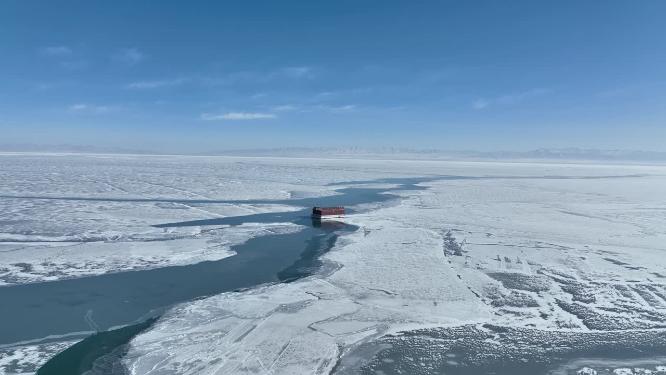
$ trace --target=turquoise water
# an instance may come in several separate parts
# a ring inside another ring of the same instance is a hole
[[[117,373],[122,374],[122,371],[114,371],[114,361],[105,362],[100,363],[99,358],[106,356],[116,358],[123,353],[123,345],[127,343],[133,337],[153,324],[157,318],[152,318],[143,322],[114,330],[101,332],[91,335],[60,353],[38,370],[37,375],[44,375],[82,374],[96,367],[98,372],[100,367],[107,365],[108,367],[101,369],[102,373],[110,374]]]

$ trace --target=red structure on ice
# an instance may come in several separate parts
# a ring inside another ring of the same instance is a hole
[[[312,216],[316,218],[319,218],[329,216],[341,216],[345,214],[345,210],[344,207],[313,207],[312,212]]]

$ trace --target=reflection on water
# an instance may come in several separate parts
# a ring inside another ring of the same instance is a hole
[[[343,229],[347,225],[343,222],[339,220],[341,219],[335,220],[318,218],[316,217],[311,217],[311,224],[313,228],[319,228],[330,231],[339,230]]]

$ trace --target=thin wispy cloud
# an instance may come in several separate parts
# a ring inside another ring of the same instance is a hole
[[[501,96],[502,97],[497,98],[497,102],[501,104],[513,104],[521,102],[528,99],[544,95],[550,93],[550,90],[541,88],[534,89],[519,93]]]
[[[293,66],[291,67],[279,68],[270,70],[258,71],[241,71],[229,72],[228,75],[201,77],[197,80],[203,85],[214,86],[228,86],[250,84],[257,84],[261,85],[284,80],[308,80],[316,77],[315,68],[307,66]]]
[[[481,110],[486,108],[490,104],[488,100],[482,99],[478,99],[474,101],[472,105],[474,109]]]
[[[634,95],[638,92],[643,92],[655,88],[655,86],[659,87],[660,83],[658,82],[654,82],[650,84],[629,85],[622,87],[613,88],[600,91],[594,95],[598,98],[607,99],[625,97]],[[661,83],[661,86],[666,86],[666,83]]]
[[[143,52],[140,51],[136,48],[126,48],[128,49],[123,49],[119,51],[112,56],[112,60],[130,66],[135,65],[145,60],[146,56]]]
[[[66,46],[61,45],[59,46],[50,46],[44,47],[39,50],[40,54],[51,57],[62,57],[69,56],[73,53],[72,49]]]
[[[184,78],[177,78],[175,79],[156,80],[148,81],[139,81],[130,83],[126,85],[126,88],[131,89],[154,89],[166,87],[171,87],[181,85],[189,81]]]
[[[82,59],[78,60],[61,61],[60,66],[66,69],[71,70],[79,70],[88,68],[90,66],[90,62]]]
[[[259,93],[254,94],[249,97],[254,100],[265,98],[268,94],[263,92],[259,92]]]
[[[200,119],[207,121],[243,121],[252,120],[269,119],[273,119],[277,117],[276,115],[271,113],[249,112],[227,112],[229,113],[217,114],[205,113],[201,114]]]
[[[270,108],[274,111],[281,112],[286,112],[297,111],[301,108],[300,107],[293,105],[277,105]]]
[[[320,92],[315,95],[315,98],[330,98],[338,95],[337,93],[329,91],[322,91],[324,92]]]
[[[76,53],[72,48],[64,45],[55,45],[41,48],[38,50],[40,55],[47,57],[56,62],[61,67],[68,70],[79,70],[87,68],[90,66],[90,62],[86,59],[82,57],[80,53]]]
[[[50,90],[58,86],[58,84],[54,83],[38,83],[34,85],[34,87],[35,89],[41,91]]]
[[[518,104],[527,100],[542,96],[551,93],[551,90],[542,88],[535,88],[527,91],[499,96],[494,98],[479,98],[472,103],[472,107],[477,110],[482,110],[494,105],[513,105]]]
[[[112,111],[115,107],[108,106],[104,105],[95,105],[83,103],[77,103],[68,107],[68,111],[72,113],[100,114],[105,113]]]
[[[366,97],[370,95],[374,95],[378,91],[382,92],[386,92],[390,85],[383,85],[382,87],[362,86],[342,90],[330,91],[324,91],[316,93],[313,97],[314,100],[328,101],[336,99],[337,100],[342,100],[343,98],[360,97]],[[404,85],[394,86],[401,91],[405,90],[404,89]]]
[[[314,78],[314,68],[307,66],[294,66],[292,67],[288,67],[281,69],[281,73],[288,77],[295,78]]]
[[[213,76],[199,75],[201,76],[179,77],[166,77],[162,79],[150,80],[143,80],[129,83],[124,86],[129,89],[153,89],[188,84],[205,87],[226,86],[230,87],[235,86],[263,86],[278,82],[287,79],[291,80],[310,79],[315,76],[313,68],[305,66],[279,68],[266,71],[234,71],[219,75]],[[121,61],[129,65],[137,63],[143,59],[132,57],[132,52],[124,56],[118,56],[114,57],[117,61]],[[251,96],[255,99],[261,98],[267,95],[264,91]],[[139,52],[142,57],[144,55]]]
[[[286,104],[284,105],[277,105],[269,108],[273,111],[278,112],[321,112],[338,113],[342,113],[354,111],[358,109],[357,105],[352,104],[340,105],[316,104],[302,105]]]
[[[335,113],[341,113],[353,111],[357,109],[357,106],[352,104],[346,104],[348,105],[343,105],[335,106],[325,105],[319,106],[320,109]]]

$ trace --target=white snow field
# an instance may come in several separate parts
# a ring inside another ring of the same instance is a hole
[[[292,198],[330,195],[345,187],[386,185],[391,178],[439,177],[421,185],[424,189],[396,191],[402,199],[344,218],[360,229],[339,239],[333,250],[323,256],[327,265],[319,273],[291,283],[264,285],[245,291],[217,295],[178,305],[166,313],[153,327],[134,338],[123,361],[132,374],[292,374],[369,371],[380,368],[370,360],[381,347],[394,346],[404,333],[473,327],[486,333],[488,324],[536,331],[590,334],[597,332],[634,332],[637,341],[647,332],[664,332],[666,322],[666,166],[476,162],[150,156],[4,154],[0,156],[0,280],[9,288],[15,284],[191,263],[231,256],[230,246],[270,231],[296,231],[295,224],[271,223],[237,226],[154,228],[154,224],[299,209],[276,201]],[[433,344],[429,353],[454,367],[456,362]],[[424,373],[441,367],[436,362],[414,364]],[[485,341],[489,346],[502,341],[491,336]],[[206,203],[217,199],[249,202]],[[21,363],[13,364],[12,371],[20,373]],[[0,366],[8,361],[0,350]]]

